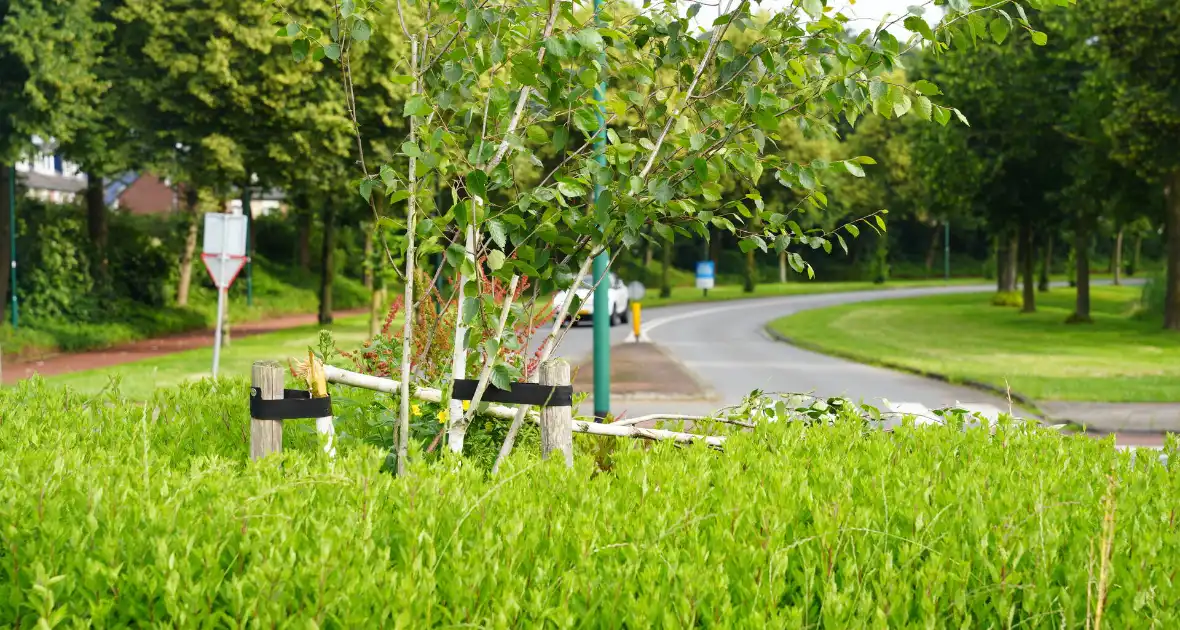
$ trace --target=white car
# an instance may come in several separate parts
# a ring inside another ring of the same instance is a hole
[[[608,278],[603,281],[609,283],[609,308],[610,312],[609,325],[614,326],[619,323],[629,323],[630,304],[628,287],[612,272],[608,272]],[[571,315],[574,325],[583,318],[592,319],[594,309],[594,282],[592,276],[587,275],[575,290],[575,294],[581,301],[579,310]],[[554,304],[559,307],[566,298],[568,291],[560,291],[555,297]]]

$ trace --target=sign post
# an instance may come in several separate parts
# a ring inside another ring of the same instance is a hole
[[[696,287],[703,290],[703,295],[707,297],[709,289],[714,287],[714,261],[701,261],[696,264]]]
[[[225,303],[227,291],[247,261],[246,254],[247,218],[243,215],[234,215],[222,213],[206,213],[204,224],[204,242],[202,260],[218,292],[217,320],[213,352],[212,375],[215,379],[218,374],[225,310]]]

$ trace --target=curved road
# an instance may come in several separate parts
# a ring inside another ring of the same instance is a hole
[[[959,404],[981,411],[1008,410],[1009,402],[1001,397],[975,389],[819,354],[772,340],[763,329],[769,321],[804,310],[856,302],[943,294],[994,291],[994,285],[983,284],[963,286],[869,291],[753,299],[644,309],[643,330],[646,336],[674,356],[714,391],[711,398],[693,401],[612,401],[612,412],[633,415],[648,413],[707,413],[725,405],[736,404],[756,388],[771,392],[813,393],[820,396],[844,396],[881,407],[883,398],[893,403],[915,403],[930,409]],[[592,350],[591,326],[585,325],[570,330],[557,352],[575,362],[589,358]],[[630,326],[620,326],[612,331],[612,343],[622,343],[629,333]]]

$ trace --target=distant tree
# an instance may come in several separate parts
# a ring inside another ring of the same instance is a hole
[[[10,222],[9,191],[12,165],[31,149],[33,136],[62,144],[71,141],[84,120],[90,116],[95,102],[106,86],[96,75],[94,65],[110,25],[95,18],[100,2],[93,0],[0,0],[0,259],[6,268],[11,254],[9,227]],[[9,287],[9,273],[0,273],[0,300],[5,300]]]
[[[1094,30],[1094,47],[1112,88],[1113,103],[1103,120],[1105,131],[1112,140],[1115,159],[1162,189],[1166,197],[1167,271],[1164,328],[1180,331],[1180,141],[1180,58],[1180,6],[1173,0],[1108,0],[1084,5],[1085,17]]]

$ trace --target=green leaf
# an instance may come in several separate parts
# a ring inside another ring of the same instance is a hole
[[[856,160],[844,160],[842,163],[848,172],[854,176],[860,178],[865,177],[865,173],[861,165]]]
[[[867,156],[857,156],[859,157],[853,158],[857,163],[865,165],[874,165],[878,163],[874,158]]]
[[[859,235],[859,228],[855,225],[851,223],[846,224],[845,228],[852,237],[857,238]]]
[[[341,46],[337,43],[332,43],[325,47],[324,48],[324,54],[330,59],[334,60],[338,60],[340,56],[341,52]]]
[[[919,80],[913,83],[912,88],[920,94],[927,96],[933,96],[942,94],[941,90],[932,82],[925,80]]]
[[[303,38],[292,42],[292,55],[295,62],[300,62],[307,58],[309,47],[309,42]]]
[[[932,114],[932,103],[926,96],[918,96],[915,102],[917,115],[925,121],[930,121]]]
[[[568,141],[569,133],[568,129],[564,126],[559,126],[554,129],[553,138],[553,146],[555,150],[560,151],[565,147]]]
[[[990,32],[994,41],[998,44],[1002,43],[1007,37],[1010,32],[1011,28],[1009,20],[999,17],[992,19],[989,26]]]
[[[360,194],[366,201],[370,201],[372,190],[376,182],[370,179],[363,179],[359,185],[359,190]]]
[[[488,176],[484,171],[476,169],[468,173],[465,178],[466,185],[469,195],[476,196],[486,200],[487,196],[487,188]]]
[[[937,105],[933,107],[933,117],[936,122],[945,127],[949,122],[951,117],[951,113],[949,109]]]
[[[1039,31],[1029,31],[1029,37],[1032,37],[1032,42],[1038,46],[1043,46],[1049,42],[1049,36]]]
[[[538,125],[533,125],[527,128],[527,137],[531,142],[539,144],[544,144],[549,142],[549,138],[544,128]]]
[[[881,215],[875,215],[876,224],[878,225],[882,232],[886,232],[886,225]]]
[[[491,372],[490,379],[491,383],[496,387],[503,390],[511,390],[514,379],[516,375],[512,369],[508,365],[501,363],[496,363]]]
[[[352,30],[352,37],[358,41],[367,41],[370,39],[372,32],[372,26],[365,20],[358,20]]]
[[[709,201],[715,202],[721,200],[722,191],[720,185],[715,182],[708,182],[701,185],[701,188],[704,198]]]
[[[286,24],[286,32],[287,36],[291,37],[295,37],[299,35],[301,30],[299,24],[294,22]]]
[[[417,158],[422,156],[422,152],[417,144],[412,142],[406,141],[401,146],[401,152],[409,157]]]
[[[577,41],[585,48],[593,51],[597,51],[602,47],[604,42],[598,30],[593,28],[586,28],[579,32],[576,36]]]
[[[823,14],[824,0],[803,0],[802,7],[807,14],[814,18],[820,18]]]
[[[430,106],[422,95],[415,95],[407,99],[403,108],[403,116],[425,116],[429,114],[431,110]]]
[[[497,249],[490,252],[487,256],[487,262],[489,269],[496,272],[504,266],[505,258],[503,251]]]
[[[506,246],[507,240],[507,227],[498,219],[492,219],[486,223],[492,238],[498,247],[503,248]]]
[[[393,84],[400,85],[410,85],[414,80],[413,76],[405,75],[394,75],[389,79]]]
[[[595,109],[588,107],[584,107],[575,111],[574,118],[575,127],[589,136],[593,135],[597,132],[599,124]]]
[[[342,0],[340,7],[341,16],[346,18],[350,16],[355,12],[355,0]]]
[[[935,41],[936,37],[933,31],[927,22],[922,18],[915,15],[911,15],[904,20],[903,24],[905,28],[913,32],[921,34],[927,41]]]

